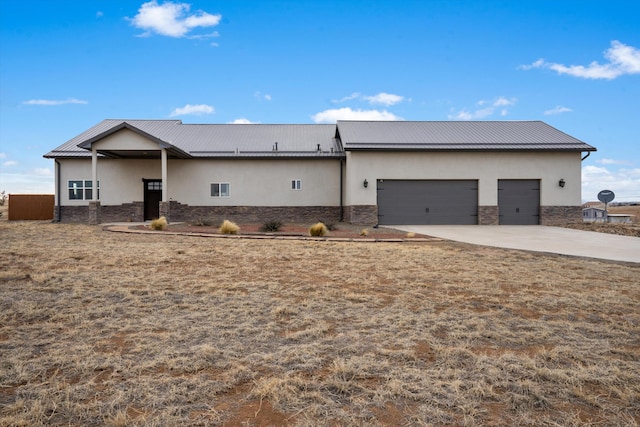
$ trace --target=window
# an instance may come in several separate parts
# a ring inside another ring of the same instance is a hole
[[[210,193],[211,197],[229,197],[230,195],[230,184],[228,183],[212,183],[210,187]]]
[[[68,186],[69,200],[92,200],[92,180],[68,180]],[[98,192],[97,197],[99,200],[100,194],[100,183],[98,180],[97,184],[98,188]]]
[[[162,190],[162,182],[160,181],[149,181],[145,184],[147,184],[147,190],[158,191]]]
[[[297,179],[291,181],[291,189],[294,190],[301,190],[301,180]]]

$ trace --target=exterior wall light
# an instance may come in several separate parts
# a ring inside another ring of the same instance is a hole
[[[561,178],[558,183],[558,184],[561,188],[565,187],[565,180]]]
[[[366,178],[363,183],[364,188],[367,188],[368,186],[368,182]]]

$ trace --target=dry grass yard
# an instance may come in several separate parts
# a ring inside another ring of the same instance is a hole
[[[409,425],[632,426],[640,424],[640,265],[620,264],[434,241],[418,243],[380,243],[227,239],[153,234],[119,234],[88,226],[1,221],[0,230],[0,426],[64,425],[161,426],[191,425],[262,426],[374,426]]]

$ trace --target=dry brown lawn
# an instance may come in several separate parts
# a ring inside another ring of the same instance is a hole
[[[177,425],[296,426],[432,425],[631,426],[640,424],[640,266],[434,241],[415,243],[377,243],[230,239],[153,234],[122,234],[82,225],[2,221],[0,227],[0,425],[23,426],[54,425],[173,426]]]

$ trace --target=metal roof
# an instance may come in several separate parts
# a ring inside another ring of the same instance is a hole
[[[135,120],[107,119],[78,135],[45,155],[49,158],[91,157],[91,144],[122,129],[126,128],[145,136],[158,143],[160,148],[166,148],[171,157],[190,158],[342,158],[345,150],[432,151],[595,151],[595,148],[540,121],[483,121],[479,122],[429,121],[412,122],[402,121],[385,122],[375,121],[338,121],[336,125],[326,124],[184,124],[179,120]],[[100,155],[135,157],[135,152],[101,152]]]
[[[324,157],[335,158],[344,156],[339,142],[335,138],[335,125],[317,124],[185,124],[178,120],[121,120],[107,119],[68,141],[45,155],[46,158],[91,157],[90,147],[92,143],[121,129],[126,128],[144,134],[159,143],[160,148],[168,148],[169,153],[175,157],[213,158],[217,157],[252,158],[294,157],[301,158],[307,157],[320,158]]]
[[[337,132],[345,150],[395,150],[418,151],[586,151],[595,151],[595,148],[540,121],[418,121],[414,122],[353,121],[337,121]]]

